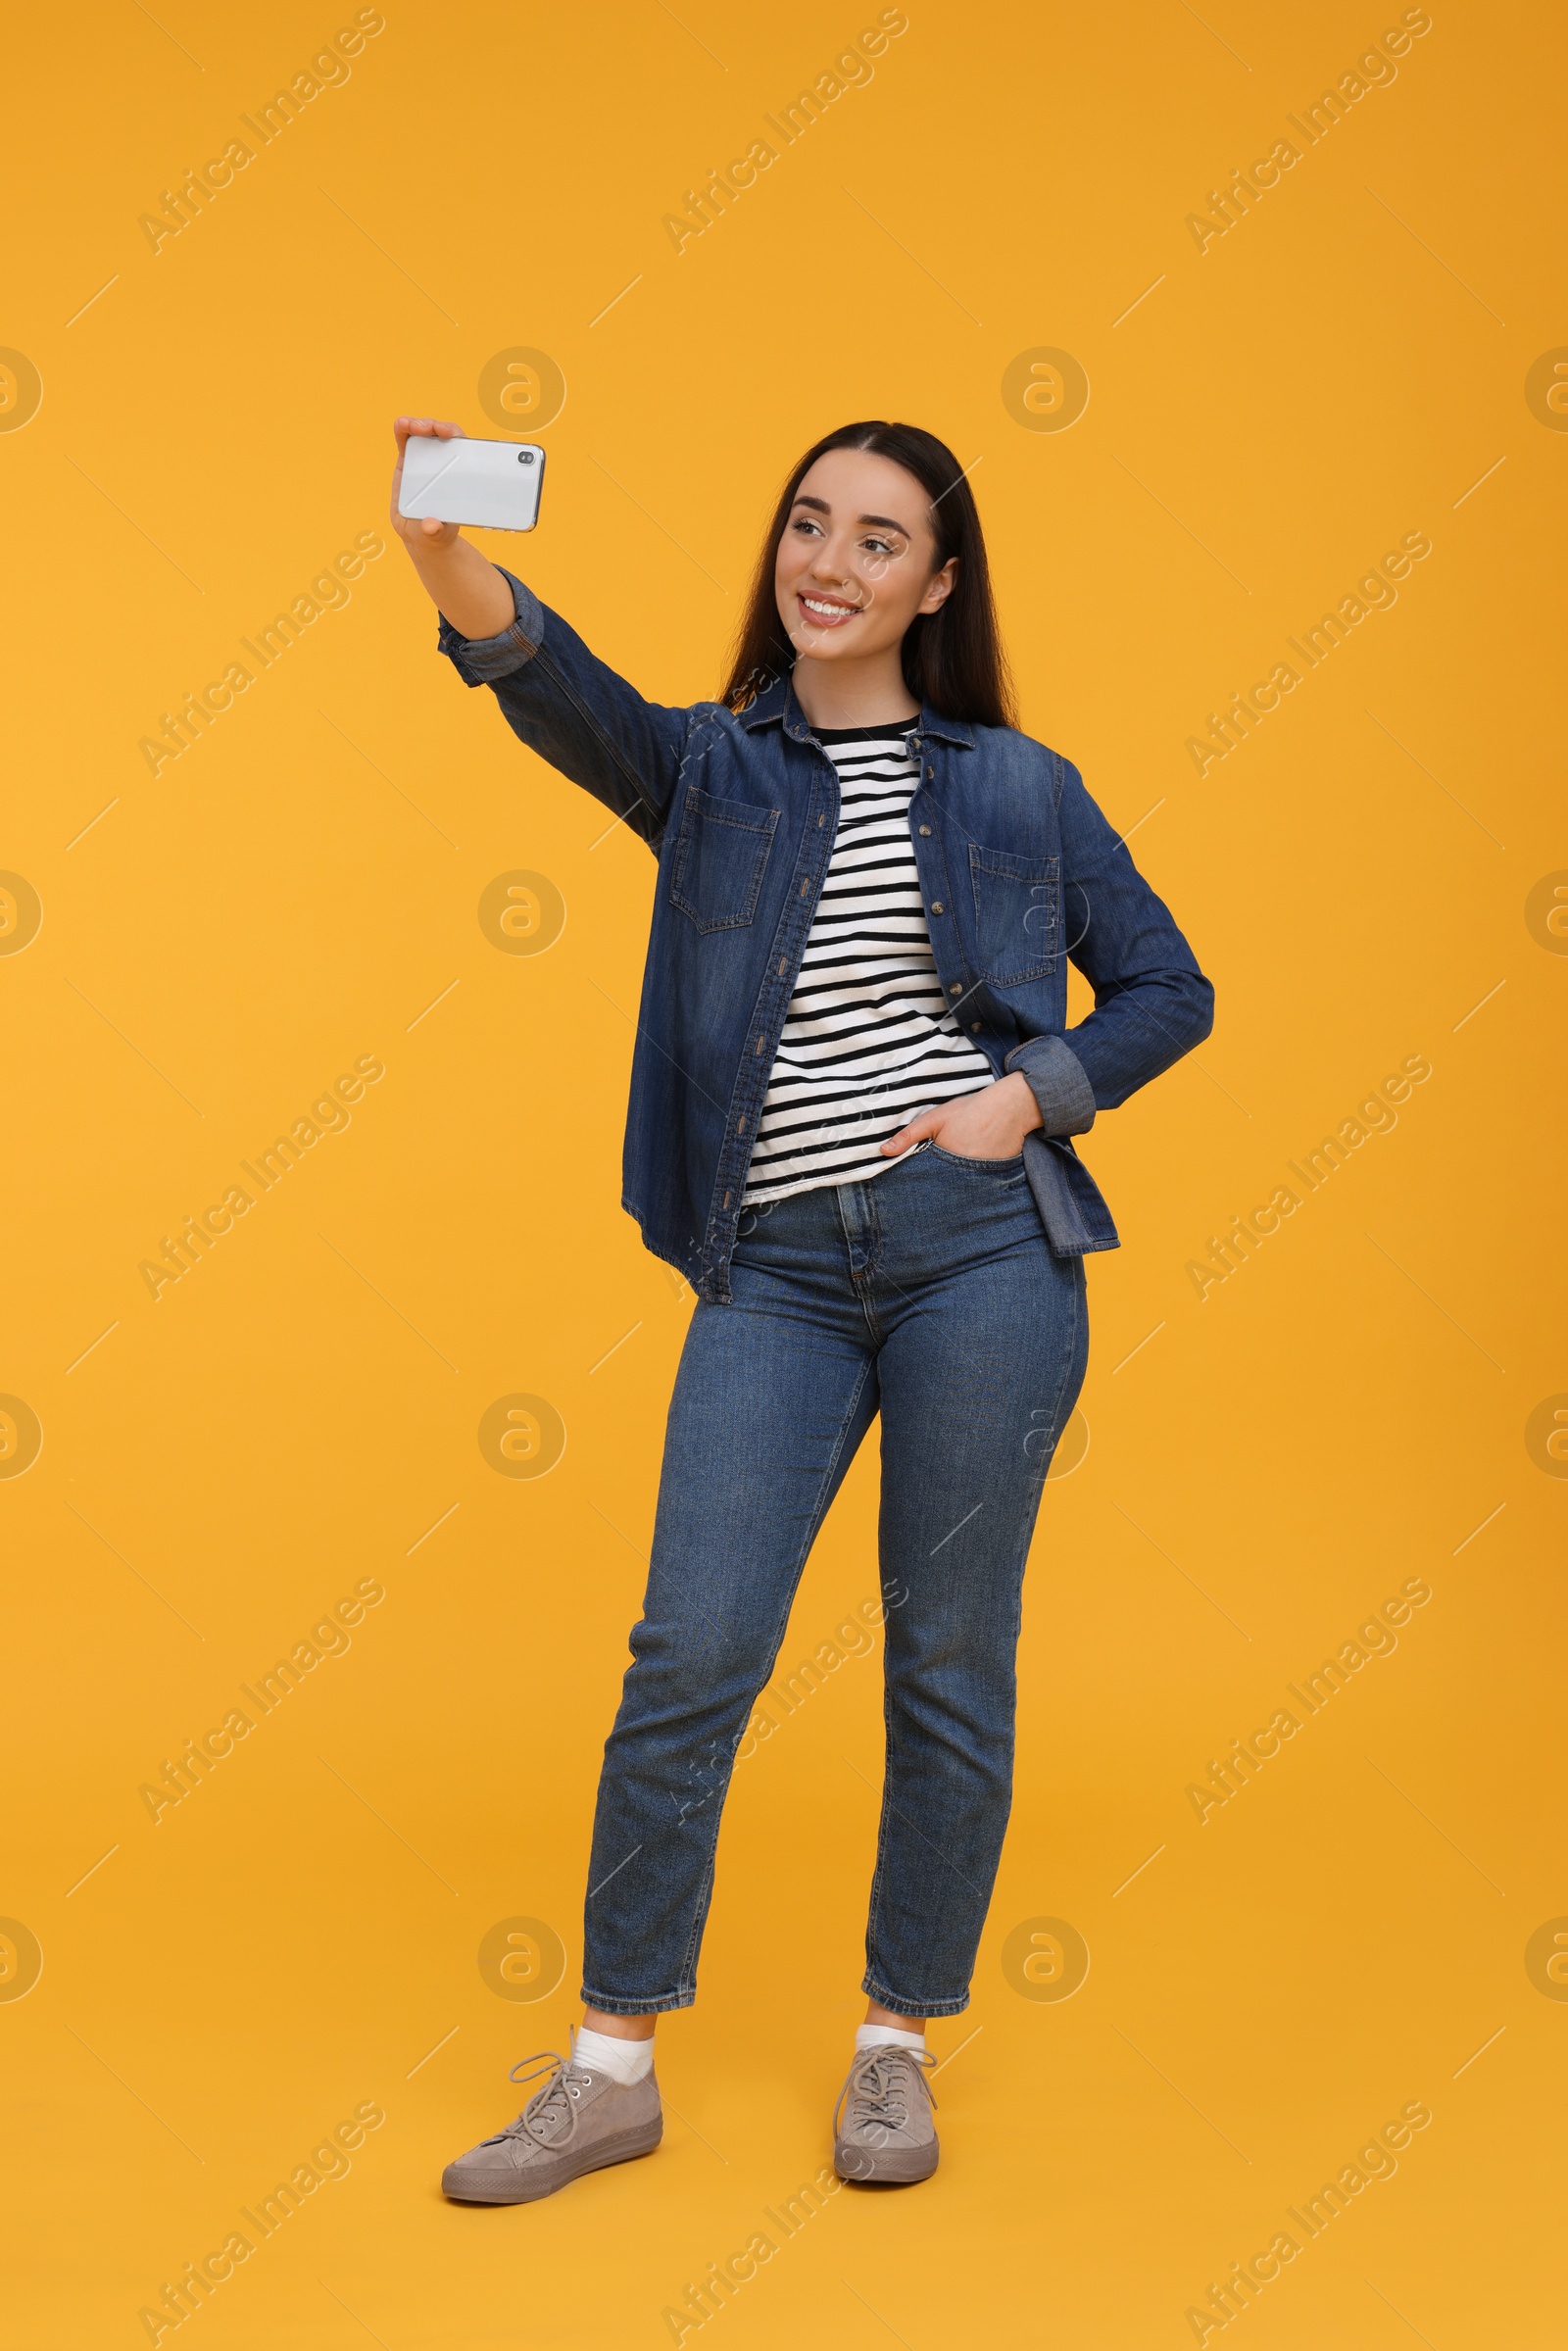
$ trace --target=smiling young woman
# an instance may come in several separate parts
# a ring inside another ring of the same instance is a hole
[[[439,643],[469,686],[489,685],[519,739],[624,819],[660,859],[624,1154],[624,1200],[652,1249],[686,1272],[698,1295],[670,1402],[648,1589],[601,1778],[584,1913],[584,2025],[514,2122],[447,2168],[445,2193],[467,2202],[522,2203],[658,2144],[662,2121],[652,2062],[656,2016],[692,2003],[723,1797],[754,1700],[768,1678],[814,1538],[862,1438],[881,1417],[880,1572],[886,1596],[886,1774],[861,1984],[870,2003],[834,2117],[834,2165],[842,2180],[912,2183],[937,2167],[924,2021],[963,2011],[1009,1810],[1021,1583],[1045,1478],[1088,1362],[1084,1254],[1118,1244],[1108,1209],[1069,1141],[1208,1035],[1213,996],[1183,936],[1066,759],[1016,730],[973,493],[950,449],[913,425],[844,426],[808,450],[784,484],[722,697],[685,710],[652,704],[592,655],[564,619],[442,523],[392,520],[442,616]],[[1094,986],[1095,1010],[1066,1030],[1067,960]],[[454,435],[454,424],[399,417],[398,462],[411,433]]]

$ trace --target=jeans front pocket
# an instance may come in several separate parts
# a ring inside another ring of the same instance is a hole
[[[976,923],[977,960],[986,979],[999,987],[1013,987],[1037,980],[1054,972],[1058,948],[1059,858],[1027,858],[969,843],[969,857]]]
[[[703,933],[751,924],[780,811],[709,795],[694,785],[688,787],[679,834],[671,857],[669,898]]]
[[[1024,1164],[1022,1152],[1000,1158],[980,1157],[956,1153],[933,1142],[932,1149],[938,1158],[957,1168],[1006,1177],[1021,1173]]]

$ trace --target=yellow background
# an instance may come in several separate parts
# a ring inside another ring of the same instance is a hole
[[[858,1997],[881,1739],[877,1663],[851,1659],[736,1774],[698,2007],[660,2031],[669,2127],[660,2155],[518,2212],[444,2207],[440,2165],[515,2111],[504,2069],[568,2031],[594,1778],[640,1592],[665,1402],[690,1304],[618,1209],[619,1136],[655,866],[436,659],[433,617],[396,546],[182,758],[151,776],[137,742],[385,511],[392,414],[424,407],[486,432],[476,381],[499,350],[537,346],[565,373],[538,536],[489,542],[647,693],[676,703],[711,695],[776,481],[809,438],[863,414],[916,418],[973,463],[1028,729],[1075,759],[1218,987],[1213,1038],[1084,1143],[1124,1243],[1089,1264],[1094,1347],[1071,1472],[1049,1487],[1025,1607],[1018,1802],[967,2017],[936,2028],[944,2166],[917,2194],[836,2196],[709,2327],[734,2345],[1054,2343],[1148,2351],[1195,2339],[1185,2313],[1411,2100],[1434,2122],[1248,2313],[1253,2348],[1558,2343],[1565,2007],[1526,1974],[1528,1937],[1568,1909],[1561,1796],[1560,1483],[1526,1423],[1564,1387],[1552,1183],[1563,965],[1525,905],[1562,867],[1559,561],[1567,443],[1526,405],[1526,370],[1568,337],[1549,221],[1561,214],[1562,25],[1555,12],[1435,0],[1431,32],[1229,233],[1200,256],[1184,220],[1360,55],[1398,9],[910,7],[908,30],[711,228],[677,256],[660,221],[877,16],[844,6],[447,10],[397,0],[352,69],[156,255],[137,223],[354,14],[160,3],[13,25],[4,341],[39,369],[43,406],[0,445],[9,525],[2,864],[40,894],[42,930],[0,967],[8,1065],[2,1388],[39,1415],[43,1452],[1,1491],[6,1575],[8,1853],[0,1909],[39,1938],[43,1976],[0,2016],[15,2115],[2,2139],[16,2341],[131,2346],[156,2296],[364,2101],[388,2119],[201,2313],[207,2349],[668,2342],[662,2311],[822,2165]],[[1434,553],[1245,746],[1198,779],[1184,740],[1413,528]],[[199,1267],[153,1302],[136,1267],[364,1053],[387,1075]],[[1252,1261],[1200,1303],[1185,1266],[1410,1053],[1434,1074]],[[1185,1789],[1412,1576],[1434,1598],[1242,1794],[1200,1826]],[[368,1576],[386,1600],[156,1828],[137,1790]],[[808,1569],[784,1657],[807,1655],[875,1588],[873,1453],[865,1453]],[[475,1956],[493,1925],[525,1914],[563,1937],[566,1980],[533,2006],[497,1997]],[[478,926],[480,893],[510,869],[548,875],[568,912],[549,954],[502,955]],[[1009,362],[1039,345],[1072,353],[1093,390],[1070,431],[1022,430],[1000,392]],[[481,1414],[519,1391],[553,1403],[568,1442],[548,1477],[501,1478],[478,1449]],[[1071,1923],[1093,1962],[1070,2000],[1023,1999],[1000,1964],[1007,1934],[1042,1915]]]

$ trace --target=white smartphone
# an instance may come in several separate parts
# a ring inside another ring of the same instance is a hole
[[[442,521],[516,531],[530,531],[537,523],[546,453],[542,446],[459,437],[411,436],[406,445],[398,510],[407,518],[434,517]]]

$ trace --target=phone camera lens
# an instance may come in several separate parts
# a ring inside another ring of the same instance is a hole
[[[523,450],[518,452],[518,462],[525,465],[534,463],[534,454],[530,451]]]

